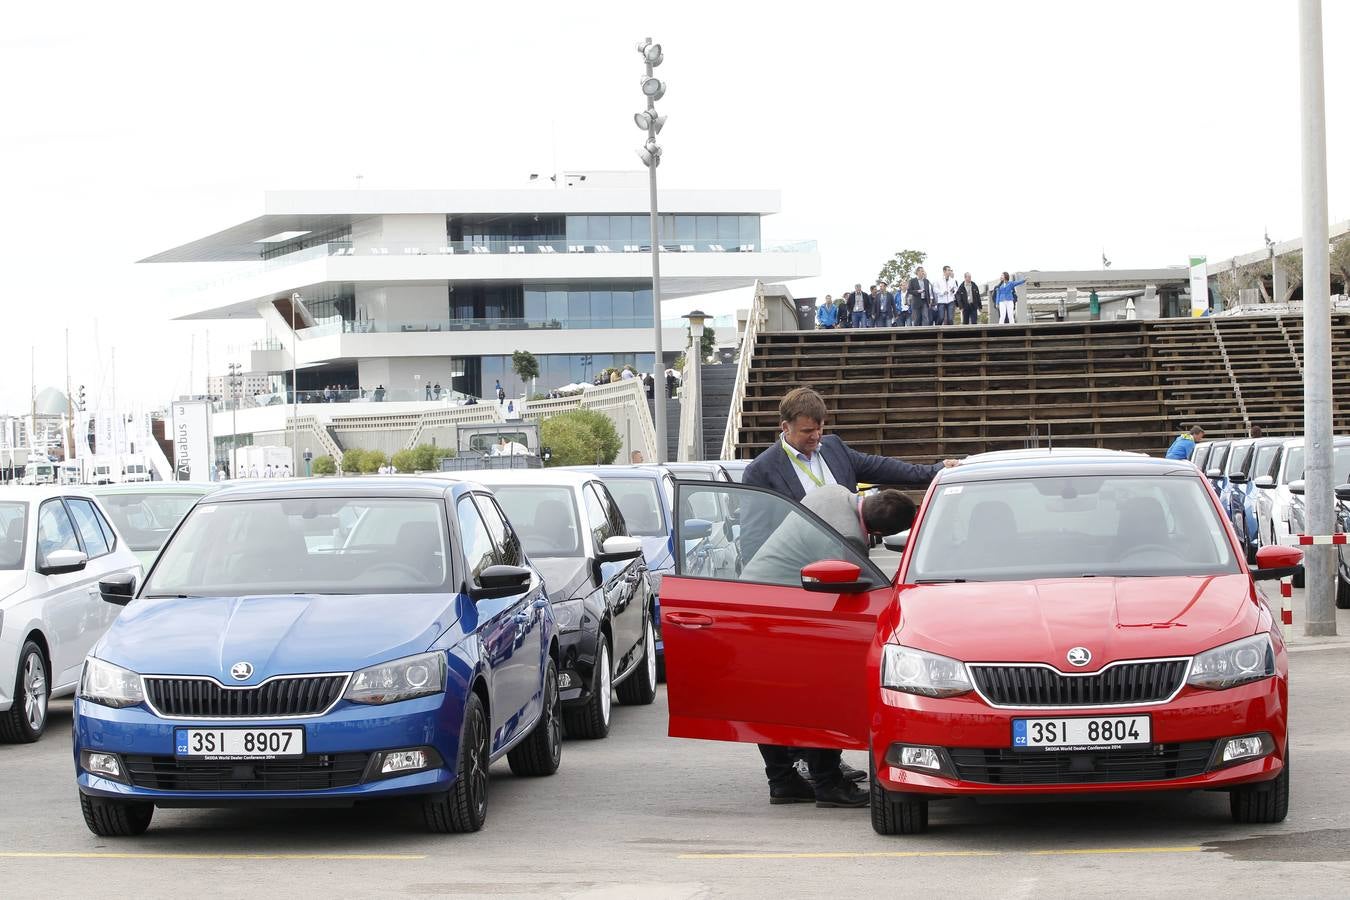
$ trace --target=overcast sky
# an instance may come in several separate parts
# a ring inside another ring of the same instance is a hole
[[[523,185],[529,172],[568,169],[637,168],[640,59],[632,44],[649,34],[666,48],[662,184],[667,187],[780,188],[784,212],[765,221],[766,238],[816,238],[824,276],[790,285],[798,296],[820,295],[873,277],[891,251],[913,247],[984,280],[1000,269],[1097,268],[1103,248],[1116,267],[1181,265],[1192,252],[1216,259],[1260,248],[1264,229],[1281,241],[1301,230],[1297,15],[1294,0],[1186,2],[674,2],[329,3],[10,3],[0,40],[0,160],[4,180],[0,240],[7,294],[0,344],[0,411],[25,412],[29,396],[30,347],[36,347],[37,386],[64,384],[64,329],[70,332],[72,381],[107,399],[115,347],[118,399],[156,406],[189,389],[204,390],[208,326],[211,371],[219,373],[263,327],[169,320],[193,306],[169,287],[211,276],[200,266],[134,266],[132,261],[262,213],[263,190],[363,186],[444,188]],[[1350,2],[1324,3],[1327,110],[1350,109],[1350,61],[1332,36],[1350,34]],[[1328,115],[1331,221],[1350,218],[1350,118]],[[721,309],[748,304],[749,291],[708,304]]]

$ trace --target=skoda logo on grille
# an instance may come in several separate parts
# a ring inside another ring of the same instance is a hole
[[[1079,646],[1070,649],[1066,656],[1069,663],[1076,667],[1081,667],[1086,665],[1092,660],[1092,655],[1088,649],[1084,647]]]
[[[246,661],[241,661],[234,664],[230,669],[230,673],[233,678],[240,681],[247,680],[254,673],[254,668],[252,664]]]

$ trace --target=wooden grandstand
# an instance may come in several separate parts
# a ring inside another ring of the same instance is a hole
[[[1210,439],[1245,436],[1255,423],[1268,435],[1299,435],[1303,429],[1302,320],[1297,316],[1251,315],[1242,317],[1079,322],[1022,325],[776,332],[758,334],[749,369],[737,438],[737,455],[748,458],[777,437],[779,400],[790,387],[808,384],[822,393],[833,413],[827,427],[858,450],[920,462],[1048,443],[1162,453],[1180,428],[1201,423]],[[1332,323],[1334,426],[1339,433],[1350,427],[1350,316],[1335,316]]]

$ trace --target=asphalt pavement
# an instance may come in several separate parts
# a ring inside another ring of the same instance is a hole
[[[136,839],[100,839],[87,832],[78,807],[70,749],[70,701],[56,702],[50,730],[38,745],[0,746],[0,897],[438,897],[442,896],[667,897],[923,896],[968,897],[1238,897],[1274,894],[1292,897],[1344,897],[1350,880],[1350,771],[1346,703],[1350,690],[1350,639],[1305,644],[1292,652],[1293,789],[1289,819],[1277,827],[1232,825],[1225,794],[1159,795],[1075,803],[979,805],[971,800],[933,805],[929,835],[885,838],[872,832],[867,810],[822,810],[809,805],[769,806],[758,753],[751,746],[667,738],[665,690],[649,708],[615,707],[611,737],[599,742],[567,741],[559,774],[545,779],[515,779],[503,763],[494,767],[487,826],[476,835],[427,835],[415,807],[398,806],[327,810],[157,810],[149,833]],[[1350,615],[1342,613],[1341,633],[1350,635]],[[850,753],[852,765],[866,766],[863,754]]]

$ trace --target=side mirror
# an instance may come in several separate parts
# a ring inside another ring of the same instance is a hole
[[[41,574],[48,575],[64,574],[82,571],[87,563],[87,556],[83,551],[68,549],[58,549],[44,555],[38,570]]]
[[[636,558],[642,554],[641,542],[639,538],[623,535],[617,535],[607,538],[603,543],[597,558],[602,562],[614,562]]]
[[[862,569],[857,565],[843,560],[822,560],[809,564],[801,569],[801,584],[803,589],[811,592],[836,594],[859,593],[869,590],[873,586],[870,581],[861,580]]]
[[[1281,545],[1266,545],[1256,551],[1256,561],[1257,569],[1252,572],[1253,580],[1275,580],[1296,575],[1302,568],[1303,553],[1296,547]]]
[[[1261,475],[1256,477],[1253,483],[1258,489],[1273,489],[1276,485],[1274,477],[1269,475]]]
[[[1350,501],[1350,484],[1337,485],[1335,489],[1335,495],[1338,500],[1343,501]]]
[[[1229,483],[1235,485],[1243,485],[1248,483],[1248,477],[1246,473],[1237,472],[1229,474],[1228,479]]]
[[[1304,479],[1299,479],[1289,482],[1288,487],[1291,494],[1303,496],[1305,493],[1306,484]]]
[[[119,606],[126,606],[134,597],[136,586],[136,576],[130,573],[113,573],[99,582],[99,589],[101,600]]]
[[[1217,467],[1206,469],[1206,477],[1212,480],[1222,479],[1223,475],[1223,470]]]
[[[477,583],[470,591],[471,597],[475,600],[498,598],[521,592],[528,588],[532,579],[532,571],[528,568],[519,566],[501,565],[493,565],[484,569],[478,576]]]
[[[899,533],[885,536],[883,540],[883,544],[886,549],[896,552],[903,552],[908,542],[910,535],[910,531],[906,530]]]
[[[711,535],[713,527],[711,522],[704,519],[693,518],[684,520],[681,530],[681,539],[686,540],[700,540],[705,539]]]

